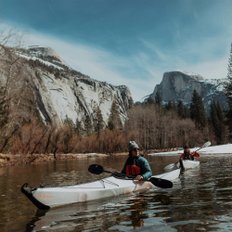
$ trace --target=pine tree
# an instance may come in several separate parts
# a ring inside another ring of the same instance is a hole
[[[203,102],[201,97],[197,92],[195,89],[193,92],[191,105],[190,106],[190,115],[192,119],[195,123],[196,127],[199,129],[203,129],[206,125],[206,117]]]
[[[231,47],[229,59],[228,64],[227,82],[224,87],[226,96],[227,96],[229,109],[228,110],[226,114],[228,127],[229,127],[230,136],[232,139],[232,44],[231,42]]]
[[[160,94],[159,91],[157,91],[155,97],[155,103],[159,105],[161,105],[162,99]]]
[[[226,133],[225,118],[223,112],[219,103],[214,101],[213,101],[210,107],[210,119],[214,133],[216,138],[217,144],[223,144],[225,141],[226,137]]]
[[[166,105],[166,107],[165,105],[166,110],[174,110],[175,111],[176,110],[176,106],[175,102],[171,101],[169,101]]]
[[[97,107],[95,114],[94,128],[95,132],[97,132],[99,136],[101,130],[104,128],[104,122],[103,117],[101,111],[99,107]]]
[[[113,101],[111,109],[111,111],[108,122],[108,128],[111,130],[117,129],[121,129],[122,128],[122,124],[119,114],[119,108],[116,102],[117,101]]]
[[[75,132],[75,133],[80,134],[84,133],[83,132],[83,130],[81,124],[81,123],[78,119],[77,117],[75,125],[75,130],[74,128]]]
[[[188,116],[188,108],[185,106],[184,105],[182,101],[180,101],[182,100],[178,101],[177,106],[177,112],[180,118],[187,118]]]
[[[92,129],[93,127],[92,122],[89,116],[88,115],[85,117],[84,124],[85,132],[88,136],[89,135],[92,133]]]

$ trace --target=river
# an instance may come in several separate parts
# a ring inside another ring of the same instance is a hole
[[[33,186],[37,186],[41,184],[45,186],[57,186],[70,185],[95,180],[108,174],[98,176],[88,173],[87,169],[90,164],[97,163],[107,167],[114,168],[120,170],[126,157],[122,156],[115,156],[106,158],[71,160],[41,163],[42,164],[8,167],[0,169],[0,231],[5,232],[54,231],[58,232],[95,231],[168,231],[232,231],[232,156],[221,156],[206,156],[200,158],[201,162],[200,167],[193,170],[186,171],[174,184],[173,189],[161,189],[149,191],[145,193],[127,195],[88,203],[68,205],[64,207],[55,208],[47,211],[37,210],[33,204],[20,192],[21,185],[26,182]],[[164,166],[168,164],[176,161],[177,157],[161,157],[149,156],[148,159],[155,174],[161,173]]]

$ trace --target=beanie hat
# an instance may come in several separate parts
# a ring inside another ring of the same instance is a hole
[[[128,148],[129,152],[133,150],[134,149],[139,149],[139,148],[138,144],[134,141],[129,141]]]

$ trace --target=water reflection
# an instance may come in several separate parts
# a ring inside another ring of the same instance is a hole
[[[126,197],[124,196],[111,199],[102,200],[101,202],[95,202],[76,204],[57,208],[46,211],[37,210],[35,215],[32,219],[26,226],[25,232],[38,231],[51,231],[63,229],[63,231],[106,231],[112,226],[112,230],[115,230],[115,225],[121,222],[120,228],[124,227],[128,230],[131,228],[135,229],[144,227],[144,221],[150,217],[150,214],[163,211],[160,208],[162,204],[170,204],[170,198],[163,194],[154,195],[150,193],[151,194],[140,194]]]
[[[19,167],[14,167],[1,169],[0,174],[0,231],[5,232],[12,231],[16,232],[29,231],[127,231],[135,230],[144,231],[232,231],[232,182],[231,173],[232,157],[222,157],[201,157],[201,164],[199,168],[191,171],[186,171],[174,185],[172,189],[161,189],[140,194],[122,196],[84,204],[76,204],[54,209],[47,211],[37,211],[33,205],[20,193],[19,189],[24,182],[28,182],[33,186],[37,186],[41,184],[48,186],[56,186],[71,185],[95,180],[107,175],[96,176],[87,172],[87,167],[93,163],[97,163],[107,167],[114,168],[120,170],[126,157],[111,157],[103,159],[94,160],[90,159],[75,161],[64,161],[45,163],[40,165]],[[161,172],[164,166],[175,161],[176,157],[150,157],[149,160],[154,171],[154,174]]]

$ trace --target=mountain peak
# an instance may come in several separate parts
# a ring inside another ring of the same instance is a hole
[[[62,59],[61,58],[55,50],[49,47],[44,47],[37,45],[32,45],[34,46],[30,46],[27,50],[30,54],[31,55],[32,55],[39,58],[43,58],[48,57],[46,58],[51,58],[61,63],[63,63]]]
[[[148,96],[147,100],[155,100],[157,94],[158,92],[164,105],[170,101],[177,103],[178,101],[182,101],[186,105],[190,105],[192,100],[192,94],[195,89],[203,100],[204,105],[206,110],[209,110],[210,105],[213,100],[218,101],[222,105],[224,109],[227,107],[227,102],[225,94],[223,92],[223,85],[226,80],[217,80],[217,82],[214,80],[210,80],[204,79],[201,75],[195,74],[191,74],[179,71],[173,71],[169,72],[165,72],[162,80],[160,84],[156,85],[153,93]]]
[[[164,73],[163,78],[169,78],[174,77],[175,79],[182,78],[193,79],[197,81],[202,81],[205,79],[202,76],[196,73],[192,73],[183,71],[179,71],[179,70],[177,71],[169,71]]]

